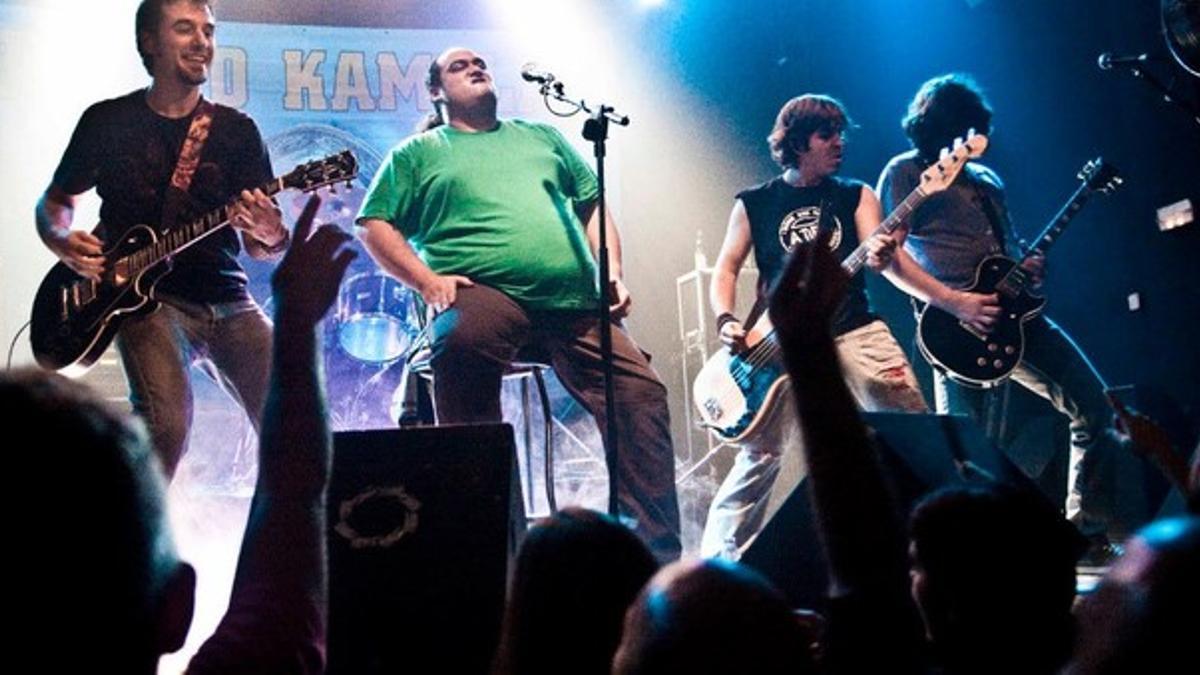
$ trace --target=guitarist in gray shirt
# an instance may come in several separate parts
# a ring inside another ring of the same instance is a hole
[[[915,299],[953,315],[971,333],[985,336],[995,330],[1002,314],[999,294],[970,292],[979,263],[987,256],[1008,255],[1019,261],[1018,241],[1007,215],[1003,184],[994,172],[985,167],[970,163],[950,188],[930,198],[911,215],[904,229],[896,231],[902,244],[885,276]],[[1066,514],[1094,543],[1088,557],[1102,564],[1118,550],[1107,541],[1105,519],[1092,508],[1094,489],[1087,452],[1100,440],[1111,414],[1104,396],[1105,382],[1073,340],[1056,324],[1040,314],[1024,324],[1025,352],[1011,375],[1014,381],[1045,399],[1070,420],[1071,439]],[[890,208],[916,186],[921,172],[937,155],[938,149],[973,130],[988,134],[992,112],[976,82],[965,76],[951,73],[924,82],[911,103],[903,126],[914,148],[891,159],[881,174],[877,189],[885,208]],[[959,385],[938,369],[934,372],[937,411],[969,415],[983,421],[987,397],[983,389]],[[1044,262],[1040,256],[1025,257],[1020,266],[1036,287],[1040,286]]]
[[[771,181],[738,193],[710,286],[710,304],[716,316],[720,338],[733,354],[753,363],[764,359],[755,353],[755,337],[763,332],[763,324],[753,312],[745,327],[733,314],[737,277],[752,249],[760,274],[759,293],[763,296],[795,246],[816,239],[819,230],[830,230],[830,246],[839,258],[845,258],[865,241],[865,265],[878,272],[890,263],[897,244],[890,235],[875,232],[882,219],[879,201],[868,185],[835,176],[842,162],[845,132],[851,123],[842,104],[830,96],[807,94],[789,100],[781,109],[768,140],[773,157],[784,171]],[[790,396],[764,400],[763,407],[777,406],[782,409],[758,411],[764,420],[758,431],[745,433],[733,467],[714,496],[702,538],[701,555],[737,559],[803,475],[799,432]],[[839,307],[832,329],[846,380],[860,408],[871,411],[924,412],[928,409],[907,358],[886,325],[870,309],[863,276],[854,275],[850,292]]]

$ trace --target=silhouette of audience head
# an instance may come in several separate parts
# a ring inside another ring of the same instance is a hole
[[[93,668],[98,662],[119,672],[154,673],[159,655],[181,648],[192,618],[195,570],[178,558],[167,521],[164,479],[141,422],[112,408],[87,387],[54,374],[30,369],[0,374],[0,405],[12,419],[18,436],[37,439],[36,447],[15,457],[17,481],[13,491],[26,512],[24,523],[31,530],[27,544],[20,547],[19,578],[32,592],[19,594],[18,615],[34,649],[56,669]]]
[[[791,612],[781,594],[758,574],[738,564],[712,559],[677,561],[655,575],[627,612],[622,642],[613,661],[613,674],[624,675],[734,673],[791,674],[813,672],[814,664],[810,649],[813,639]]]
[[[1087,542],[1042,495],[999,484],[947,487],[924,498],[914,509],[910,521],[911,591],[937,655],[949,671],[1004,671],[1018,666],[1022,672],[1053,672],[1068,659],[1074,630],[1071,609],[1075,594],[1075,565]]]
[[[1165,673],[1186,671],[1188,662],[1195,663],[1196,621],[1200,591],[1200,517],[1190,516],[1157,521],[1145,527],[1127,542],[1124,555],[1115,562],[1095,591],[1080,602],[1080,629],[1073,662],[1067,671],[1073,675],[1096,675],[1122,673]]]
[[[653,555],[632,531],[607,515],[580,508],[569,507],[541,520],[530,530],[518,551],[499,649],[494,666],[495,673],[609,673],[612,656],[619,642],[624,612],[658,567]]]

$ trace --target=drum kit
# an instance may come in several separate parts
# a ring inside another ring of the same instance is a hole
[[[380,270],[358,240],[351,244],[358,254],[340,288],[334,310],[324,325],[325,364],[331,423],[337,431],[366,429],[394,425],[396,420],[390,408],[394,393],[402,379],[407,357],[422,329],[423,306],[417,294]],[[381,159],[371,147],[339,130],[307,125],[292,128],[269,141],[272,155],[282,164],[305,159],[317,148],[350,147],[361,162],[360,182],[370,178]],[[326,226],[336,227],[349,233],[354,231],[354,218],[364,194],[365,181],[350,188],[325,194],[316,219]],[[294,222],[308,199],[303,195],[292,195],[279,200],[286,222]],[[262,277],[261,286],[268,287],[269,265],[257,273],[251,268],[251,277]],[[264,306],[270,305],[269,294]]]
[[[406,354],[420,330],[420,310],[414,292],[394,279],[379,272],[364,272],[350,277],[343,282],[339,294],[335,316],[337,343],[348,356],[363,363],[389,365]]]

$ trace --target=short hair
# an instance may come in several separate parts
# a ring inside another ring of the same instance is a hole
[[[933,636],[948,641],[937,645],[947,653],[970,654],[973,646],[966,641],[994,639],[998,633],[990,629],[1009,625],[1017,617],[1024,633],[1031,635],[1027,645],[1029,654],[1060,665],[1069,655],[1072,625],[1070,610],[1075,597],[1075,565],[1087,542],[1041,493],[1000,483],[949,486],[924,497],[912,511],[910,526],[914,563],[924,570],[930,605],[921,607],[929,623],[949,627],[953,634]]]
[[[35,540],[19,547],[29,563],[30,575],[21,577],[21,582],[34,584],[33,604],[20,613],[35,626],[44,615],[56,637],[71,636],[73,642],[120,636],[106,648],[122,654],[150,653],[156,634],[156,612],[164,591],[179,562],[171,537],[165,507],[165,481],[142,424],[130,415],[119,412],[82,384],[39,370],[26,369],[0,374],[0,407],[17,428],[8,430],[19,437],[38,438],[38,447],[15,455],[16,473],[24,478],[14,490],[30,508],[25,516],[34,520]]]
[[[992,109],[978,83],[966,74],[952,73],[933,78],[923,83],[909,105],[907,114],[902,121],[902,126],[912,145],[923,158],[936,158],[941,148],[949,146],[956,137],[964,137],[969,130],[986,135],[991,133]]]
[[[809,139],[814,132],[833,134],[842,132],[854,126],[841,102],[830,96],[818,94],[804,94],[790,100],[780,109],[772,130],[767,139],[773,160],[785,168],[797,167],[797,156],[799,152],[807,151]]]
[[[792,614],[782,594],[758,573],[740,564],[714,559],[679,561],[661,569],[646,586],[626,614],[622,643],[613,660],[612,672],[618,675],[651,675],[691,672],[747,672],[800,675],[816,671],[810,648],[812,637]]]
[[[646,546],[631,530],[609,515],[576,507],[568,507],[536,522],[522,543],[517,556],[499,646],[492,672],[497,675],[560,672],[568,661],[576,674],[607,674],[620,638],[624,613],[659,566]]]
[[[135,43],[144,67],[149,74],[153,75],[153,58],[142,49],[142,35],[146,33],[156,33],[161,22],[163,13],[163,7],[180,2],[189,2],[195,5],[204,5],[211,8],[214,0],[142,0],[137,8],[135,16]]]

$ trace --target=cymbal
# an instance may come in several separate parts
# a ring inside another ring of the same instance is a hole
[[[1164,37],[1175,60],[1186,70],[1195,76],[1200,77],[1200,0],[1162,0],[1162,21]]]

